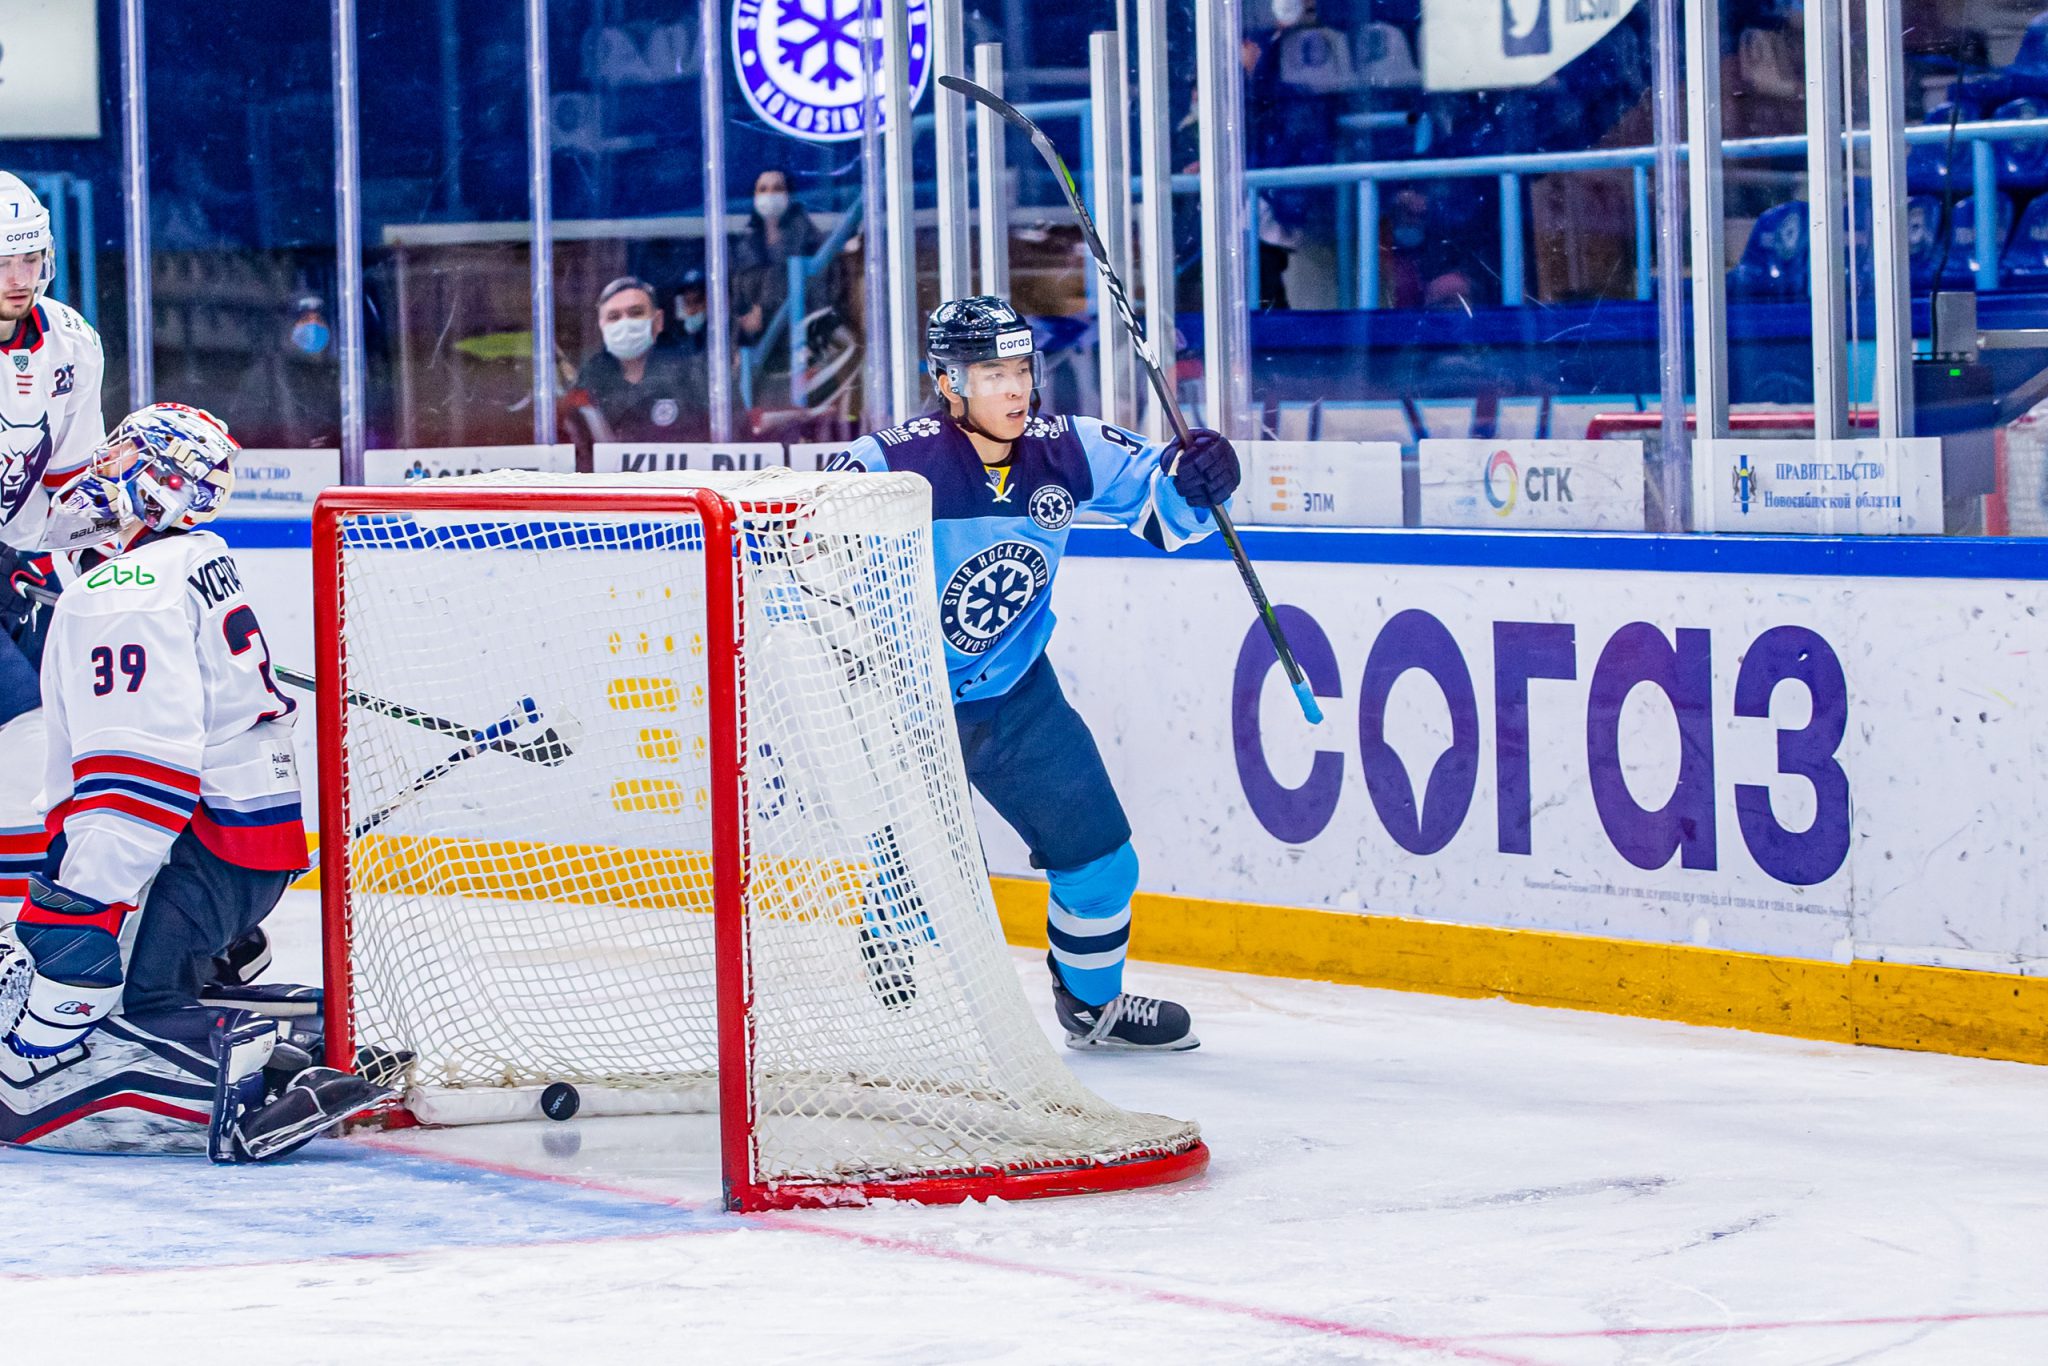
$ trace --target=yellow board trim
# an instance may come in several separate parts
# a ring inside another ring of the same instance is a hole
[[[1796,1037],[2048,1064],[2048,978],[1875,962],[1836,963],[1556,932],[1458,924],[1139,893],[1133,905],[1131,954],[1148,961],[1472,998],[1497,997],[1521,1003],[1744,1029]],[[1034,880],[998,877],[992,880],[1006,937],[1019,946],[1044,948],[1046,887]]]
[[[1845,964],[1549,931],[1502,928],[1140,893],[1134,903],[1131,952],[1138,959],[1231,971],[1650,1018],[1822,1040],[2048,1065],[2048,979],[1880,962]],[[692,895],[676,896],[677,883],[709,875],[697,856],[594,848],[579,850],[572,885],[548,889],[572,898],[703,904]],[[463,864],[499,893],[515,880],[532,896],[535,847],[508,843],[450,848],[440,841],[437,862]],[[1045,883],[997,876],[992,882],[1006,938],[1020,947],[1045,948]],[[850,919],[859,904],[858,871],[850,866],[810,871],[784,864],[766,871],[771,882],[822,884]],[[317,868],[294,886],[318,890]],[[601,887],[608,876],[621,879],[610,892]]]

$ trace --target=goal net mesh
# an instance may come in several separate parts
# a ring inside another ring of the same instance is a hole
[[[714,879],[743,878],[754,1177],[764,1182],[865,1180],[1052,1169],[1187,1151],[1199,1140],[1194,1125],[1112,1107],[1078,1083],[1041,1033],[1002,936],[979,848],[950,705],[934,604],[928,485],[910,476],[776,473],[605,478],[603,486],[709,485],[732,506],[738,641],[716,640],[707,598],[706,527],[694,512],[579,511],[573,496],[543,507],[487,511],[491,491],[508,487],[593,488],[564,476],[496,475],[434,484],[477,492],[477,508],[348,513],[339,522],[340,655],[351,700],[325,779],[343,784],[349,828],[345,929],[352,1042],[413,1054],[407,1104],[430,1123],[529,1117],[548,1083],[574,1083],[587,1113],[713,1109],[720,1052],[715,996]],[[372,711],[361,694],[481,728],[505,721],[508,746],[451,762],[463,741]],[[713,767],[713,671],[734,671],[741,700],[738,774]],[[742,815],[741,868],[714,868],[711,811],[719,784],[735,785]]]

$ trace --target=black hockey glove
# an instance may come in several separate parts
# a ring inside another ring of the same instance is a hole
[[[1176,490],[1191,507],[1209,507],[1225,502],[1239,485],[1241,478],[1239,459],[1230,441],[1220,433],[1207,429],[1192,429],[1184,450],[1178,438],[1169,443],[1162,455],[1162,467],[1174,471],[1171,477]],[[1176,453],[1180,459],[1175,467]]]
[[[61,587],[48,554],[31,555],[0,545],[0,632],[15,640],[32,665],[39,665],[42,641],[49,622],[50,610],[42,601],[28,594],[31,587],[53,593]]]

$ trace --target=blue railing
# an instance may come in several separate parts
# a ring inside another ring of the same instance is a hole
[[[1428,160],[1372,161],[1250,169],[1243,176],[1249,191],[1282,188],[1335,188],[1349,190],[1355,197],[1357,285],[1357,308],[1376,308],[1380,292],[1378,238],[1379,195],[1382,182],[1496,177],[1500,188],[1502,302],[1511,306],[1526,303],[1526,272],[1522,227],[1524,181],[1531,176],[1573,171],[1631,169],[1633,179],[1636,298],[1652,298],[1653,221],[1648,177],[1656,152],[1649,146],[1573,152],[1512,154]],[[1978,224],[1995,224],[1998,183],[1994,143],[2048,138],[2048,118],[1962,122],[1955,125],[1920,125],[1904,130],[1907,146],[1940,145],[1952,137],[1971,148],[1973,214]],[[1731,160],[1805,156],[1807,139],[1800,135],[1733,140],[1723,144],[1722,156]],[[1980,291],[1997,288],[1998,250],[1980,252],[1976,282]],[[1199,191],[1198,175],[1175,174],[1172,187],[1177,194]],[[1258,298],[1257,251],[1248,252],[1251,297]],[[1851,135],[1858,144],[1869,141],[1867,131]]]

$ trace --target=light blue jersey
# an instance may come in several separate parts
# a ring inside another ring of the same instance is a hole
[[[1032,417],[1003,465],[985,466],[967,434],[945,415],[928,415],[862,438],[832,464],[831,469],[913,472],[933,485],[935,570],[950,683],[955,703],[989,700],[1010,692],[1043,653],[1055,623],[1049,593],[1077,512],[1105,514],[1161,549],[1173,550],[1209,534],[1214,518],[1183,500],[1161,468],[1163,445],[1090,417]]]

